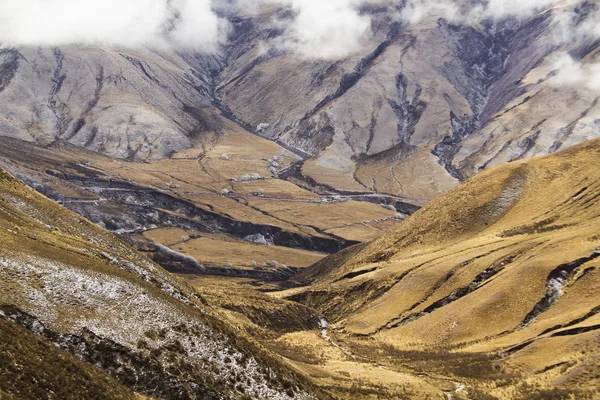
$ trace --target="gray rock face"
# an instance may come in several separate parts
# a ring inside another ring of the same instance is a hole
[[[210,83],[203,80],[214,69],[219,70],[217,57],[204,57],[200,62],[191,55],[180,55],[173,52],[156,52],[145,50],[136,52],[92,46],[70,46],[59,48],[0,49],[0,100],[2,107],[0,122],[0,134],[45,145],[59,139],[67,140],[73,144],[120,158],[145,160],[165,157],[174,151],[189,148],[206,132],[217,132],[220,128],[221,122],[210,102]]]
[[[238,58],[235,69],[241,71],[240,63],[252,66],[243,79],[218,87],[219,95],[237,117],[252,126],[263,123],[270,125],[261,134],[313,155],[305,164],[304,172],[324,184],[350,190],[375,190],[402,194],[408,197],[429,198],[486,167],[517,159],[552,152],[566,143],[573,144],[600,135],[594,122],[598,112],[594,100],[599,94],[581,87],[566,87],[552,78],[551,58],[565,52],[575,52],[584,63],[594,64],[598,46],[556,45],[551,22],[556,11],[552,9],[524,20],[509,19],[483,22],[480,26],[454,25],[442,19],[429,18],[411,27],[394,24],[387,13],[370,8],[374,34],[363,53],[338,62],[310,62],[285,54],[272,54],[267,59],[251,58],[256,64]],[[576,123],[575,115],[587,114],[585,123]],[[228,77],[233,67],[228,67],[221,76]]]
[[[191,147],[208,135],[219,134],[233,120],[251,132],[275,141],[305,158],[303,173],[316,181],[339,189],[388,192],[426,200],[485,168],[518,159],[544,154],[600,135],[600,93],[588,88],[565,85],[557,78],[552,58],[567,53],[584,65],[596,65],[600,50],[597,42],[560,45],[555,42],[551,24],[554,8],[524,20],[485,21],[476,26],[458,25],[432,16],[411,27],[392,18],[401,6],[382,3],[361,10],[371,16],[373,33],[361,52],[337,61],[309,60],[278,46],[283,33],[281,21],[293,17],[286,8],[268,7],[257,13],[229,15],[231,29],[227,43],[214,55],[170,51],[128,50],[89,46],[73,46],[57,48],[3,48],[0,53],[0,134],[45,145],[59,138],[114,157],[145,160],[167,157],[173,152]],[[586,3],[580,8],[582,20],[593,5]]]

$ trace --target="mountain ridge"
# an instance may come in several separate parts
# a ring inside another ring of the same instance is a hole
[[[232,27],[227,42],[213,54],[147,49],[134,50],[80,45],[51,48],[2,48],[2,88],[0,97],[6,106],[0,128],[1,135],[47,144],[58,138],[117,158],[153,161],[161,159],[222,134],[233,121],[250,132],[275,141],[306,159],[301,170],[308,177],[339,190],[374,191],[397,194],[427,201],[482,169],[509,161],[544,154],[597,136],[597,101],[589,89],[567,85],[556,74],[555,59],[569,55],[586,68],[597,64],[598,46],[589,41],[566,44],[554,43],[555,20],[566,10],[579,16],[579,24],[584,24],[597,9],[590,1],[552,7],[531,17],[485,20],[478,24],[459,23],[430,15],[416,25],[395,22],[390,16],[401,9],[384,2],[360,10],[371,18],[373,34],[359,53],[337,61],[309,60],[276,46],[283,33],[278,23],[291,17],[287,7],[258,8],[255,12],[226,14]],[[419,175],[427,167],[429,181]]]

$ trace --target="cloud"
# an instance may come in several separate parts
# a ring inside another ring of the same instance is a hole
[[[429,16],[442,17],[451,22],[457,22],[464,18],[464,13],[462,13],[455,1],[447,0],[409,0],[402,10],[399,18],[410,25],[417,24]]]
[[[577,12],[573,9],[565,8],[556,11],[553,16],[552,25],[551,29],[553,34],[553,40],[556,45],[561,45],[593,41],[600,38],[600,9],[580,10]]]
[[[408,0],[400,15],[400,19],[410,25],[417,24],[427,18],[443,18],[450,22],[476,26],[484,21],[512,18],[519,20],[530,18],[536,14],[552,8],[552,17],[547,31],[550,43],[556,46],[564,46],[560,53],[551,55],[547,62],[554,75],[547,81],[553,86],[558,87],[584,88],[600,93],[600,63],[593,60],[582,62],[574,59],[566,52],[592,43],[600,38],[600,8],[591,3],[573,0],[488,0],[475,7],[459,7],[457,1],[451,0]]]
[[[295,12],[286,19],[272,22],[284,31],[283,36],[262,47],[276,46],[308,58],[333,60],[344,58],[361,50],[371,34],[371,17],[358,11],[361,6],[374,0],[74,0],[0,0],[0,42],[10,45],[57,46],[77,43],[129,47],[139,46],[189,48],[198,51],[215,51],[227,33],[228,23],[217,15],[255,12],[265,5],[277,5],[289,8]],[[407,0],[399,18],[409,24],[416,24],[428,17],[443,17],[450,22],[476,24],[486,19],[500,19],[509,17],[526,18],[557,4],[559,0],[486,0],[475,6],[467,6],[472,3],[454,0]],[[600,15],[598,11],[591,12],[592,16],[582,20],[573,11],[573,7],[565,7],[556,11],[553,24],[554,42],[561,44],[600,37]]]
[[[558,0],[489,0],[475,6],[471,6],[464,2],[460,2],[453,0],[408,0],[401,13],[401,19],[409,24],[417,24],[427,17],[441,17],[453,23],[462,23],[474,25],[484,20],[508,18],[508,17],[527,18],[551,6]]]
[[[57,46],[71,44],[97,44],[127,47],[183,47],[209,51],[215,50],[227,31],[227,22],[218,18],[217,13],[251,12],[268,3],[292,8],[296,13],[291,20],[281,21],[286,24],[283,45],[288,49],[310,58],[335,59],[344,57],[361,49],[361,41],[370,31],[370,18],[359,14],[358,8],[364,0],[101,0],[0,0],[0,43],[21,46]]]
[[[486,5],[480,8],[479,12],[481,12],[484,17],[495,19],[499,19],[509,17],[515,17],[524,18],[529,17],[552,6],[558,0],[489,0]]]
[[[363,47],[361,43],[371,32],[371,21],[369,16],[361,15],[358,9],[365,0],[267,0],[270,2],[274,2],[289,6],[294,10],[296,14],[287,30],[284,40],[284,47],[289,48],[305,57],[323,59],[340,59],[348,56],[358,51]]]
[[[600,64],[596,63],[583,63],[575,61],[570,55],[564,53],[553,56],[552,67],[556,74],[547,81],[552,85],[559,87],[585,88],[596,92],[600,92]]]
[[[101,44],[130,47],[143,46],[168,46],[191,47],[204,50],[214,49],[220,36],[222,22],[212,10],[210,0],[21,0],[0,0],[0,42],[12,45],[36,45]]]

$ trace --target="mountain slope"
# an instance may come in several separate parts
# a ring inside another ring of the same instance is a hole
[[[360,53],[336,62],[307,60],[284,52],[271,51],[265,54],[262,50],[278,38],[254,40],[253,32],[265,26],[266,15],[243,17],[236,27],[254,27],[240,39],[249,50],[223,70],[216,93],[237,118],[253,128],[260,125],[259,134],[283,142],[312,156],[304,165],[303,172],[318,181],[345,190],[375,190],[428,200],[484,168],[509,161],[548,153],[566,145],[578,143],[599,135],[598,126],[597,90],[583,84],[567,85],[556,74],[555,58],[570,54],[585,67],[597,65],[598,47],[593,39],[563,44],[557,42],[556,18],[572,13],[581,25],[594,20],[597,6],[590,2],[558,2],[534,16],[494,18],[473,22],[448,20],[442,11],[432,13],[416,24],[398,22],[396,17],[410,2],[400,3],[379,1],[366,3],[361,12],[371,18],[373,34]]]
[[[83,398],[90,393],[97,393],[98,398],[111,399],[135,399],[135,394],[84,362],[44,341],[31,332],[4,318],[0,318],[0,330],[2,337],[0,344],[0,368],[2,380],[0,384],[0,397],[9,399],[18,398],[45,398],[51,393],[60,398]]]
[[[598,386],[597,360],[600,355],[597,339],[600,325],[600,278],[598,267],[600,259],[600,172],[597,167],[600,151],[600,140],[594,140],[552,155],[512,163],[480,173],[432,202],[394,229],[372,243],[331,259],[336,268],[322,268],[329,262],[327,257],[295,278],[307,286],[290,290],[286,296],[314,307],[335,323],[334,331],[350,341],[364,342],[365,346],[390,346],[388,354],[398,351],[449,351],[452,355],[493,354],[504,370],[540,380],[542,387],[587,390]],[[504,394],[500,397],[513,398],[497,386],[490,393]]]
[[[429,200],[486,167],[548,153],[599,136],[598,89],[576,76],[598,66],[599,46],[593,37],[563,42],[557,41],[560,31],[555,22],[563,17],[575,20],[573,29],[596,22],[598,5],[589,1],[560,1],[532,16],[492,18],[474,22],[449,20],[434,12],[416,24],[398,20],[405,2],[367,1],[359,12],[371,19],[371,31],[359,52],[340,60],[320,60],[300,56],[284,46],[286,29],[295,16],[293,9],[278,5],[223,11],[231,27],[226,41],[214,54],[148,49],[127,50],[102,46],[64,46],[57,48],[0,48],[0,134],[45,145],[60,139],[117,158],[155,161],[222,135],[234,121],[247,130],[281,144],[307,161],[298,163],[303,174],[319,183],[346,190],[391,193],[409,198]],[[557,60],[570,59],[579,69],[561,74]]]
[[[223,128],[217,110],[211,106],[209,83],[193,75],[195,71],[205,71],[207,77],[216,62],[211,56],[201,61],[194,60],[192,55],[182,56],[172,51],[159,52],[147,50],[129,51],[100,46],[74,46],[62,48],[0,48],[2,81],[0,91],[3,107],[0,135],[31,141],[41,145],[47,145],[59,139],[118,158],[142,160],[163,158],[176,151],[189,148],[196,144],[201,136],[209,136]]]
[[[310,397],[299,385],[299,381],[273,358],[234,329],[220,321],[216,313],[203,303],[202,299],[163,270],[105,231],[38,194],[5,172],[0,170],[0,302],[4,327],[9,320],[29,330],[45,340],[91,364],[134,391],[153,397],[168,398],[241,398],[245,396],[284,399],[295,395],[304,398]],[[33,375],[27,389],[51,390],[51,386],[37,385]],[[3,386],[2,390],[19,397],[18,386]],[[19,360],[23,353],[14,355],[13,363],[27,365],[30,360]],[[104,377],[95,384],[102,385]]]

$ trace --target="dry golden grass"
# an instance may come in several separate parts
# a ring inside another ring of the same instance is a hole
[[[381,207],[375,204],[363,202],[349,201],[338,203],[275,203],[267,200],[255,199],[251,199],[249,204],[274,216],[285,221],[292,221],[299,225],[316,227],[321,230],[326,230],[338,228],[357,223],[376,220],[383,218],[389,218],[394,217],[396,213]]]
[[[123,263],[133,263],[148,262],[138,253],[116,237],[76,214],[52,202],[2,170],[0,171],[0,255],[5,261],[9,260],[16,266],[29,264],[38,259],[49,265],[65,265],[80,269],[82,274],[102,274],[138,284],[150,293],[162,298],[168,298],[163,292],[131,271],[116,267],[110,259],[114,258]],[[44,288],[39,277],[35,274],[20,276],[5,265],[2,271],[3,281],[0,287],[0,304],[25,304],[34,309],[38,306],[39,299],[27,292],[29,286]],[[91,313],[89,309],[72,304],[63,310],[46,310],[56,316],[53,328],[69,332],[76,328],[70,323],[74,315]],[[168,272],[157,268],[157,276],[168,276]],[[94,315],[100,319],[108,316]]]
[[[279,227],[287,231],[317,237],[326,237],[327,233],[317,231],[339,229],[340,236],[349,240],[368,241],[380,234],[377,230],[364,228],[356,225],[394,216],[393,212],[373,204],[353,201],[335,204],[320,204],[318,195],[287,181],[273,178],[269,169],[275,158],[278,172],[299,159],[273,142],[237,130],[226,130],[219,136],[205,138],[196,148],[175,154],[170,158],[148,163],[131,162],[115,159],[67,145],[44,149],[25,143],[8,142],[5,149],[0,149],[0,155],[14,161],[27,171],[43,172],[47,170],[81,176],[83,169],[105,179],[130,182],[141,187],[157,189],[174,197],[189,201],[199,208],[230,217],[236,220]],[[95,199],[93,195],[71,183],[54,178],[52,188],[67,198],[82,199]],[[255,174],[261,179],[242,182],[243,175]],[[227,196],[222,195],[222,189],[229,190]]]
[[[265,180],[247,182],[238,182],[233,184],[232,187],[235,193],[244,196],[254,196],[261,188],[264,197],[272,197],[280,199],[299,200],[319,200],[319,195],[295,185],[292,183],[278,179],[267,179]]]
[[[234,239],[224,235],[187,232],[178,228],[168,228],[145,231],[144,236],[179,252],[193,257],[201,264],[231,265],[236,268],[255,268],[253,261],[260,266],[266,262],[274,260],[281,264],[296,267],[306,267],[323,258],[324,254],[303,250],[277,246],[262,245]]]
[[[517,377],[505,383],[502,378],[463,377],[473,394],[487,392],[501,398],[554,398],[560,395],[586,399],[597,387],[598,371],[590,367],[600,355],[600,345],[589,338],[597,337],[600,324],[600,273],[596,252],[600,247],[598,228],[600,224],[600,171],[597,167],[600,156],[600,140],[595,140],[553,155],[514,163],[483,172],[433,201],[413,216],[356,254],[352,254],[337,268],[321,274],[313,285],[277,294],[312,306],[336,322],[333,329],[351,344],[356,342],[353,335],[366,335],[372,339],[361,344],[367,354],[383,347],[390,351],[411,352],[406,359],[408,364],[432,351],[450,364],[457,357],[468,360],[472,354],[490,354],[508,375]],[[560,285],[559,295],[532,319],[528,315],[553,286]],[[566,270],[564,284],[548,281],[558,266]],[[468,371],[467,364],[462,361],[452,374],[460,378],[461,371]],[[433,357],[419,364],[435,366]],[[509,351],[501,360],[497,351]]]
[[[391,219],[393,220],[387,220],[380,222],[361,222],[337,228],[328,229],[326,232],[342,237],[348,240],[361,241],[369,241],[377,239],[389,230],[397,226],[401,221]]]
[[[422,148],[407,160],[388,162],[381,160],[374,162],[363,162],[358,165],[355,178],[368,187],[381,192],[393,193],[407,198],[431,200],[450,189],[457,183],[449,179],[446,170],[431,156],[429,148]]]
[[[334,399],[356,399],[439,398],[442,394],[442,389],[449,385],[453,391],[455,386],[443,380],[417,376],[407,369],[388,368],[367,357],[356,356],[317,329],[318,316],[313,311],[294,302],[276,298],[256,291],[253,280],[243,279],[224,279],[216,277],[197,277],[181,275],[210,305],[221,310],[221,315],[257,339],[272,352],[279,355],[289,366],[325,390]]]
[[[0,399],[32,399],[47,398],[50,394],[55,398],[73,399],[89,397],[92,392],[95,398],[108,400],[123,399],[142,399],[147,397],[138,396],[134,393],[94,367],[44,341],[36,335],[18,325],[1,318],[0,323]]]
[[[305,162],[302,169],[302,173],[320,183],[333,187],[340,190],[355,191],[367,191],[367,188],[355,180],[353,176],[353,168],[333,169],[320,162],[320,156],[315,159],[311,159]]]
[[[72,352],[82,352],[83,358],[99,368],[80,362],[74,357],[57,356],[57,365],[49,365],[48,357],[56,356],[56,351],[45,350],[42,346],[24,339],[23,343],[2,343],[0,357],[8,360],[8,365],[2,364],[4,378],[12,381],[0,383],[0,393],[31,398],[51,397],[52,386],[61,385],[58,396],[62,398],[85,398],[78,390],[99,388],[108,398],[138,398],[105,375],[109,374],[135,390],[147,391],[172,390],[158,382],[165,376],[185,380],[185,374],[195,374],[190,380],[209,389],[222,391],[225,398],[239,398],[231,395],[242,386],[220,379],[228,367],[192,367],[193,362],[203,362],[204,358],[190,355],[180,344],[197,333],[190,331],[196,324],[207,332],[201,343],[203,348],[214,342],[218,351],[228,352],[231,356],[224,364],[231,364],[237,350],[247,357],[252,356],[269,379],[284,392],[304,390],[319,394],[319,390],[298,375],[293,373],[271,353],[259,345],[237,326],[228,323],[188,286],[145,258],[113,235],[42,196],[0,169],[0,306],[9,304],[43,321],[45,340],[61,342],[61,338],[55,335],[74,335]],[[164,347],[155,355],[144,358],[148,344],[145,340],[165,339],[167,333],[184,335],[177,348]],[[289,314],[296,315],[307,308],[281,299],[282,309],[292,308]],[[89,337],[98,347],[80,349],[77,337]],[[175,353],[189,358],[185,368],[178,365]],[[12,327],[16,327],[3,313],[0,319]],[[179,393],[170,392],[165,397],[176,398]],[[42,328],[34,324],[30,330]],[[36,348],[45,353],[36,355]],[[228,297],[236,297],[233,291]],[[81,375],[69,377],[69,373]]]
[[[589,257],[600,247],[600,168],[600,141],[596,140],[554,155],[511,164],[485,171],[440,197],[377,240],[342,255],[328,258],[302,272],[308,286],[267,294],[256,290],[274,291],[275,286],[242,279],[183,276],[220,314],[281,356],[286,363],[338,398],[442,398],[444,391],[458,399],[514,399],[591,398],[598,395],[600,350],[598,335],[600,323],[600,258]],[[146,185],[164,186],[166,175],[178,187],[163,188],[170,193],[194,201],[198,206],[233,215],[235,219],[264,222],[319,236],[318,229],[351,239],[377,237],[376,230],[390,227],[392,222],[364,223],[394,214],[373,204],[349,202],[330,204],[263,199],[252,194],[261,187],[271,196],[307,200],[312,196],[302,189],[287,190],[288,184],[270,180],[232,184],[227,177],[240,172],[251,152],[235,148],[233,136],[217,146],[206,161],[181,157],[152,164],[115,163],[106,159],[93,159],[96,169]],[[285,264],[303,266],[321,257],[313,253],[256,245],[216,235],[206,235],[174,229],[149,231],[146,236],[205,262],[247,267],[249,262],[273,259]],[[4,247],[21,245],[33,253],[41,248],[60,257],[79,257],[82,240],[75,232],[52,233],[41,225],[34,228],[36,237],[14,240],[14,234],[0,233]],[[531,321],[526,317],[547,293],[548,279],[556,268],[578,260],[560,290],[560,296]],[[323,336],[313,321],[320,313],[334,324],[328,333],[332,341]],[[247,198],[238,201],[218,195],[225,184]],[[10,214],[5,229],[19,225],[20,216]],[[219,159],[228,150],[229,161]]]
[[[299,371],[309,377],[319,386],[330,390],[334,397],[340,399],[368,399],[372,398],[387,399],[413,399],[442,398],[442,392],[440,382],[419,377],[407,370],[396,370],[365,359],[358,358],[322,337],[320,331],[303,331],[285,334],[267,345],[274,352],[284,355],[290,364]]]

